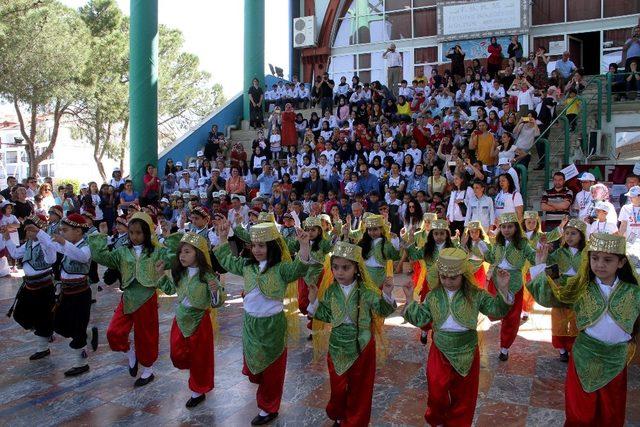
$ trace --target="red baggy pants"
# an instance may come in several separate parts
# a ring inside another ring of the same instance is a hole
[[[286,347],[281,356],[278,358],[262,372],[257,374],[252,374],[244,360],[242,373],[247,376],[251,383],[258,384],[257,397],[257,405],[259,409],[269,413],[274,413],[279,411],[282,396],[286,369],[287,351]]]
[[[627,386],[627,371],[626,367],[612,380],[608,384],[594,392],[586,393],[583,389],[574,365],[573,356],[570,356],[565,385],[565,427],[597,427],[601,426],[616,427],[622,427],[625,421]]]
[[[340,426],[367,426],[370,419],[375,376],[376,360],[375,342],[372,338],[352,366],[340,376],[336,373],[332,359],[328,355],[328,366],[331,389],[331,395],[325,411],[331,420],[340,420]]]
[[[575,336],[560,336],[552,335],[552,344],[554,348],[559,349],[563,349],[567,351],[571,351],[576,338]]]
[[[298,303],[299,309],[302,314],[307,315],[308,311],[307,310],[309,303],[309,292],[308,287],[303,278],[299,278],[297,282],[298,299]]]
[[[214,385],[214,349],[213,332],[210,318],[207,312],[201,320],[199,325],[192,335],[185,338],[180,329],[175,318],[173,321],[170,338],[170,354],[171,360],[174,366],[179,369],[189,369],[190,373],[189,382],[189,386],[190,390],[196,393],[206,393],[213,389]]]
[[[427,423],[434,426],[441,425],[448,427],[467,427],[471,425],[473,420],[479,387],[479,352],[477,346],[469,374],[463,377],[457,372],[439,349],[432,343],[429,352],[426,371],[427,375],[428,393],[427,407],[425,417]]]
[[[500,340],[500,347],[503,348],[509,349],[517,336],[520,325],[523,302],[523,287],[514,295],[514,303],[508,313],[501,319]],[[488,291],[495,296],[497,291],[496,290],[493,280],[489,280]],[[491,321],[495,318],[490,317]]]
[[[129,336],[132,328],[134,333],[134,342],[136,357],[139,362],[145,367],[151,367],[157,359],[158,355],[159,331],[157,294],[154,292],[153,296],[134,312],[129,314],[124,314],[123,309],[123,301],[122,298],[116,309],[107,330],[107,339],[112,350],[115,351],[128,352],[130,347]]]

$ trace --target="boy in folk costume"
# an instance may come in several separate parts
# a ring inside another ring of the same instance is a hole
[[[407,321],[418,327],[433,323],[433,340],[429,353],[426,367],[428,390],[428,398],[425,419],[429,425],[471,426],[473,420],[478,391],[480,366],[477,327],[479,313],[495,317],[504,316],[509,310],[514,298],[509,289],[509,272],[500,269],[495,274],[499,296],[492,296],[486,291],[477,287],[473,277],[473,267],[467,261],[468,255],[464,250],[456,248],[445,248],[440,253],[435,266],[437,273],[431,283],[432,289],[422,304],[415,301],[410,304],[404,316]]]
[[[108,237],[108,249],[112,251],[120,248],[129,245],[128,230],[128,222],[125,215],[120,215],[115,220],[115,229],[116,233],[113,235]],[[103,280],[106,285],[111,285],[117,282],[121,282],[121,273],[116,269],[107,268],[103,276]]]
[[[569,278],[575,276],[580,268],[582,252],[586,244],[586,223],[578,219],[570,219],[563,228],[563,243],[561,247],[549,254],[547,261],[547,265],[557,265],[558,269],[559,277],[554,280],[559,287],[565,286]],[[575,313],[569,307],[553,307],[551,311],[552,329],[552,346],[560,351],[560,358],[562,362],[568,362],[570,353],[577,334]]]
[[[17,323],[27,330],[33,330],[37,338],[36,350],[28,359],[37,360],[50,355],[49,344],[53,331],[53,308],[55,304],[55,290],[52,267],[56,260],[56,250],[44,230],[47,226],[46,218],[42,215],[32,215],[25,219],[24,224],[26,239],[24,244],[17,247],[9,235],[9,230],[3,226],[0,246],[3,250],[5,246],[13,259],[21,259],[24,272],[23,283],[19,290],[14,304],[9,311],[8,316],[12,314]]]
[[[331,396],[326,408],[328,417],[343,426],[367,426],[370,419],[376,364],[376,344],[381,345],[382,339],[375,340],[373,335],[379,335],[385,318],[394,312],[396,304],[392,295],[393,281],[391,277],[384,278],[382,292],[370,279],[362,254],[362,247],[344,242],[337,242],[331,257],[331,270],[326,273],[330,280],[323,280],[320,290],[315,284],[309,285],[309,313],[314,316],[314,320],[332,325],[328,346],[328,365],[331,388]],[[314,349],[323,336],[317,332],[314,336]]]
[[[542,240],[551,243],[559,240],[562,236],[561,230],[568,220],[568,216],[564,218],[560,225],[549,232],[542,232],[540,218],[538,211],[525,211],[523,215],[521,226],[531,247],[535,250]],[[529,313],[532,312],[535,301],[525,286],[523,290],[523,304],[521,317],[523,321],[527,321],[529,317]],[[526,269],[525,279],[525,283],[530,282],[529,264]]]
[[[481,288],[486,289],[487,281],[485,265],[486,265],[482,254],[472,250],[472,242],[479,239],[489,244],[490,240],[480,221],[469,221],[462,237],[461,244],[463,249],[468,252],[470,265],[474,268],[474,277],[477,285]]]
[[[58,205],[54,205],[48,210],[49,220],[48,225],[46,229],[46,232],[50,237],[57,233],[58,233],[58,229],[64,216],[64,212],[62,206]],[[57,253],[56,260],[52,267],[55,281],[60,281],[60,271],[63,254]]]
[[[219,307],[224,303],[224,292],[213,270],[209,252],[209,246],[206,238],[194,233],[187,233],[181,239],[170,275],[164,275],[165,263],[161,260],[156,263],[157,272],[162,275],[157,287],[169,295],[177,294],[176,314],[172,326],[170,340],[170,354],[173,365],[180,369],[190,369],[189,386],[192,393],[186,404],[187,409],[194,407],[206,399],[206,393],[214,388],[214,341],[212,321],[215,317],[210,317],[211,309]]]
[[[76,351],[76,361],[72,368],[65,372],[65,376],[76,376],[89,371],[89,366],[86,361],[87,327],[89,322],[92,302],[92,292],[89,286],[88,277],[91,261],[91,253],[85,237],[89,227],[82,215],[78,214],[71,214],[62,220],[57,233],[50,238],[53,242],[57,252],[63,254],[60,273],[61,279],[61,292],[59,301],[55,309],[54,322],[54,332],[66,338],[71,338],[70,347]],[[96,338],[91,339],[97,343],[97,331],[93,331]]]
[[[158,355],[158,308],[156,288],[161,275],[156,272],[155,263],[160,260],[170,263],[175,255],[175,248],[180,238],[179,234],[172,235],[165,240],[166,247],[160,247],[154,231],[154,225],[150,216],[146,213],[138,212],[131,217],[128,223],[129,245],[110,251],[107,247],[107,235],[108,227],[106,223],[100,224],[100,232],[89,236],[89,243],[91,254],[96,262],[109,268],[119,270],[122,277],[121,283],[122,297],[107,328],[107,337],[111,350],[127,353],[129,373],[132,377],[137,377],[139,362],[144,368],[140,377],[135,381],[134,386],[138,387],[143,386],[154,380],[153,365]],[[134,349],[130,347],[129,337],[132,327],[134,334]]]
[[[523,298],[523,273],[527,260],[532,266],[535,262],[535,252],[528,243],[521,228],[516,213],[502,213],[498,220],[499,226],[494,244],[488,244],[480,239],[476,240],[472,239],[474,250],[478,250],[483,256],[485,261],[491,264],[488,275],[491,281],[488,289],[490,293],[495,293],[495,286],[496,274],[500,269],[509,271],[510,277],[509,289],[515,296],[514,302],[508,314],[502,318],[500,334],[500,347],[499,360],[504,361],[508,360],[509,350],[515,339],[519,329]]]
[[[211,216],[208,209],[201,206],[197,206],[190,211],[190,223],[183,223],[178,225],[179,230],[183,232],[191,232],[197,234],[206,239],[210,247],[218,245],[218,239],[214,232],[208,227],[211,220]]]
[[[610,234],[593,233],[582,253],[582,260],[576,275],[568,279],[564,286],[559,286],[544,275],[548,250],[546,246],[540,247],[536,255],[537,265],[531,269],[533,280],[527,285],[537,302],[546,307],[564,307],[568,305],[575,311],[578,334],[570,356],[565,385],[565,426],[603,426],[622,427],[625,421],[627,386],[627,365],[633,356],[635,327],[640,315],[640,285],[626,254],[626,242],[624,237]]]
[[[221,266],[231,273],[244,277],[244,290],[243,351],[244,359],[243,374],[247,375],[251,382],[259,384],[257,392],[257,402],[260,413],[250,422],[254,425],[266,424],[277,417],[282,396],[286,366],[287,351],[286,347],[287,323],[293,328],[298,329],[295,300],[296,284],[292,282],[305,275],[310,252],[309,234],[302,230],[297,231],[300,248],[296,260],[292,261],[286,244],[273,221],[255,225],[250,229],[251,258],[236,257],[232,255],[227,239],[230,228],[229,221],[221,221],[218,225],[218,235],[222,244],[213,252]],[[285,298],[289,299],[287,310],[289,319],[285,318]]]

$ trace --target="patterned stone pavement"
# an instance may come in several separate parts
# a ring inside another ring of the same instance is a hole
[[[134,390],[132,377],[128,376],[124,354],[110,352],[105,337],[106,327],[119,298],[119,290],[110,287],[99,293],[92,321],[99,327],[101,338],[100,348],[89,356],[90,372],[75,379],[64,378],[63,371],[72,365],[67,340],[58,337],[51,347],[52,355],[44,360],[29,362],[28,356],[33,350],[33,334],[24,331],[11,319],[4,316],[19,285],[18,277],[0,279],[0,424],[13,426],[84,425],[90,426],[119,425],[135,426],[198,425],[247,426],[256,412],[255,387],[242,375],[240,278],[231,275],[227,279],[228,301],[219,313],[220,330],[215,345],[215,388],[204,403],[191,411],[183,407],[190,394],[187,385],[188,374],[173,367],[169,359],[168,340],[173,311],[174,297],[160,298],[160,357],[155,366],[156,380],[148,386]],[[480,389],[475,421],[476,426],[560,426],[563,421],[563,384],[566,365],[560,362],[550,344],[550,313],[537,306],[536,311],[523,326],[506,363],[497,361],[499,325],[485,320],[482,324]],[[423,415],[426,403],[426,384],[424,368],[427,352],[418,340],[418,330],[403,322],[397,313],[387,320],[386,330],[392,350],[385,367],[378,367],[373,402],[372,424],[376,426],[424,426]],[[325,361],[312,362],[312,347],[303,335],[290,345],[284,396],[280,416],[272,425],[309,426],[331,426],[323,410],[329,395],[329,384]],[[627,420],[629,426],[640,426],[640,367],[637,358],[630,368]],[[396,276],[397,282],[408,280],[406,275]],[[397,289],[398,300],[402,301],[402,293]],[[300,318],[301,331],[306,320]]]

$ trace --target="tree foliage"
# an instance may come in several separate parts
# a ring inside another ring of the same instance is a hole
[[[64,115],[69,113],[71,105],[79,98],[85,89],[82,77],[85,71],[89,55],[88,42],[90,36],[85,25],[75,11],[53,1],[33,2],[9,0],[16,5],[11,13],[0,13],[0,96],[14,105],[29,158],[30,173],[35,174],[40,163],[51,155],[57,141],[59,127]],[[53,121],[50,135],[43,128],[47,125],[41,118],[47,117]]]

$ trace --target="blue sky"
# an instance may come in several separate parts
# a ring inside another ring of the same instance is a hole
[[[201,62],[201,68],[211,73],[213,81],[223,85],[225,96],[231,97],[242,89],[242,75],[241,71],[243,64],[243,18],[244,2],[240,0],[159,0],[159,22],[181,30],[185,38],[185,47],[188,51],[198,55]],[[288,0],[265,0],[265,62],[283,67],[286,76],[289,68]],[[86,4],[86,0],[59,0],[64,4],[76,8]],[[129,14],[129,0],[116,0],[124,13]]]

